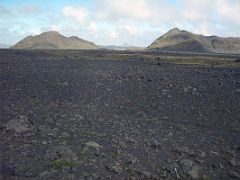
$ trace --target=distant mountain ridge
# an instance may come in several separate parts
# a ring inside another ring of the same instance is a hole
[[[9,48],[9,45],[4,44],[0,44],[0,48]]]
[[[120,46],[114,45],[110,45],[108,46],[98,46],[99,49],[108,50],[116,50],[120,51],[129,50],[144,50],[145,48],[144,47],[132,46]]]
[[[178,28],[174,28],[165,34],[154,41],[151,45],[147,47],[147,49],[151,49],[166,50],[175,51],[196,52],[200,52],[225,53],[240,53],[240,38],[236,38],[230,37],[226,38],[215,36],[205,36],[196,34],[183,30],[179,30]]]
[[[47,31],[49,32],[44,32],[38,35],[34,36],[29,36],[18,42],[18,43],[11,47],[11,48],[16,49],[98,49],[98,48],[94,43],[81,39],[76,36],[67,37],[63,35],[56,31]]]

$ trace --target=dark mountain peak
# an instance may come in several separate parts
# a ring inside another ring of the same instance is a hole
[[[181,31],[181,30],[177,28],[174,28],[170,30],[165,34],[171,34],[180,33]]]
[[[29,36],[20,41],[15,45],[11,48],[22,49],[97,49],[97,47],[94,43],[81,39],[76,36],[67,37],[63,35],[56,31],[47,31],[35,36]]]
[[[76,36],[70,36],[69,38],[78,40],[82,40],[82,39]]]
[[[149,46],[148,45],[148,49],[154,49],[171,50],[176,51],[197,52],[205,52],[224,53],[240,53],[240,39],[238,38],[225,38],[214,36],[206,36],[198,34],[196,34],[183,30],[179,30],[178,28],[174,28],[169,31],[165,34],[157,39]]]
[[[192,33],[185,30],[181,30],[177,28],[174,28],[170,30],[164,35],[179,35],[183,34],[186,35],[192,35]]]
[[[40,34],[41,35],[45,35],[48,34],[46,35],[51,34],[55,34],[59,35],[60,33],[57,31],[47,31]]]
[[[70,36],[70,38],[79,38],[76,36]]]
[[[62,35],[57,31],[46,31],[48,32],[44,32],[40,34],[38,35],[40,36],[44,36],[51,37],[64,36]]]

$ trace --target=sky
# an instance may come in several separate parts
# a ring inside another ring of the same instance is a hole
[[[180,29],[190,31],[194,33],[206,35],[216,35],[224,37],[240,37],[240,0],[0,0],[0,44],[12,45],[29,35],[36,35],[46,31],[57,31],[66,36],[77,36],[83,39],[91,41],[99,45],[120,45],[127,44],[133,46],[148,46],[153,41],[171,29],[177,27]]]

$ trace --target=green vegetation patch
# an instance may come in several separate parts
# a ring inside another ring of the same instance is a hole
[[[235,133],[240,134],[240,128],[238,127],[234,127],[236,128],[232,128],[232,131]]]
[[[228,152],[224,153],[221,157],[223,157],[221,158],[227,161],[229,161],[233,159],[234,159],[235,156],[233,152]]]
[[[76,161],[72,160],[54,160],[53,162],[52,160],[52,165],[54,169],[71,168],[73,168],[77,166],[78,164]]]
[[[236,63],[240,63],[240,57],[236,59],[233,61]]]
[[[195,56],[175,55],[161,55],[157,56],[153,55],[135,54],[131,54],[125,53],[127,54],[107,54],[105,58],[108,57],[109,60],[143,60],[156,61],[158,58],[158,62],[169,62],[177,64],[188,65],[193,65],[209,67],[239,67],[240,65],[240,59],[238,60],[231,57],[204,56],[198,55],[200,56]]]
[[[203,56],[181,56],[171,55],[173,56],[167,55],[162,55],[164,56],[159,56],[159,60],[160,59],[164,61],[171,62],[176,64],[189,65],[196,65],[210,67],[239,67],[240,65],[237,61],[232,58],[219,57]]]

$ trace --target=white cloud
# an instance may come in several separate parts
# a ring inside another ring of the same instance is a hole
[[[99,31],[99,29],[96,23],[94,22],[90,22],[89,24],[89,28],[90,32],[94,32],[95,33]]]
[[[88,14],[88,12],[86,8],[84,7],[77,7],[67,6],[63,8],[63,12],[64,16],[73,18],[81,24],[84,24],[87,16]]]
[[[220,15],[221,16],[226,18],[232,22],[237,24],[240,25],[240,1],[238,1],[234,3],[230,3],[229,1],[225,0],[219,0],[216,7],[217,7],[218,12]]]
[[[174,3],[168,0],[106,0],[95,0],[93,5],[89,10],[84,7],[78,7],[66,6],[63,10],[64,16],[71,18],[79,22],[79,27],[76,23],[76,32],[80,31],[85,35],[89,35],[89,38],[96,39],[101,43],[101,39],[105,43],[110,41],[122,43],[122,41],[128,42],[130,44],[149,45],[147,43],[154,40],[170,29],[176,27],[200,34],[209,35],[232,36],[233,29],[240,28],[240,5],[240,1],[234,0],[217,0],[213,1],[205,0],[179,0]],[[149,36],[145,33],[149,33]]]
[[[127,31],[130,35],[137,34],[138,32],[138,28],[135,26],[133,26],[128,24],[124,24],[126,25],[122,25],[122,28]]]
[[[108,35],[109,39],[111,39],[111,40],[119,38],[119,33],[115,31],[113,31],[109,33],[105,33]]]
[[[39,7],[35,5],[22,5],[24,6],[20,6],[16,7],[15,12],[17,14],[21,13],[24,14],[32,15],[35,14],[43,12],[41,11],[43,10]]]
[[[123,0],[119,1],[115,0],[116,1],[110,0],[96,0],[96,4],[95,8],[96,14],[99,19],[119,19],[119,17],[123,18],[132,19],[137,19],[142,20],[150,17],[151,13],[150,8],[149,10],[148,4],[146,0]]]
[[[59,27],[57,25],[53,24],[52,26],[51,24],[50,30],[53,31],[59,31]]]
[[[72,6],[67,5],[61,9],[57,7],[51,7],[37,6],[29,4],[15,5],[11,7],[0,5],[0,27],[6,27],[10,31],[18,31],[19,37],[24,36],[21,34],[32,33],[37,34],[44,30],[56,30],[68,36],[75,35],[88,40],[96,42],[98,44],[121,44],[125,42],[131,45],[135,45],[146,46],[171,28],[176,27],[197,33],[206,35],[233,36],[240,36],[240,0],[177,0],[173,1],[167,0],[95,0],[90,3],[81,3],[81,6]],[[7,34],[0,28],[0,34]],[[5,37],[11,37],[10,33]]]
[[[37,35],[41,34],[41,30],[36,28],[37,29],[32,29],[30,33],[30,35]]]

